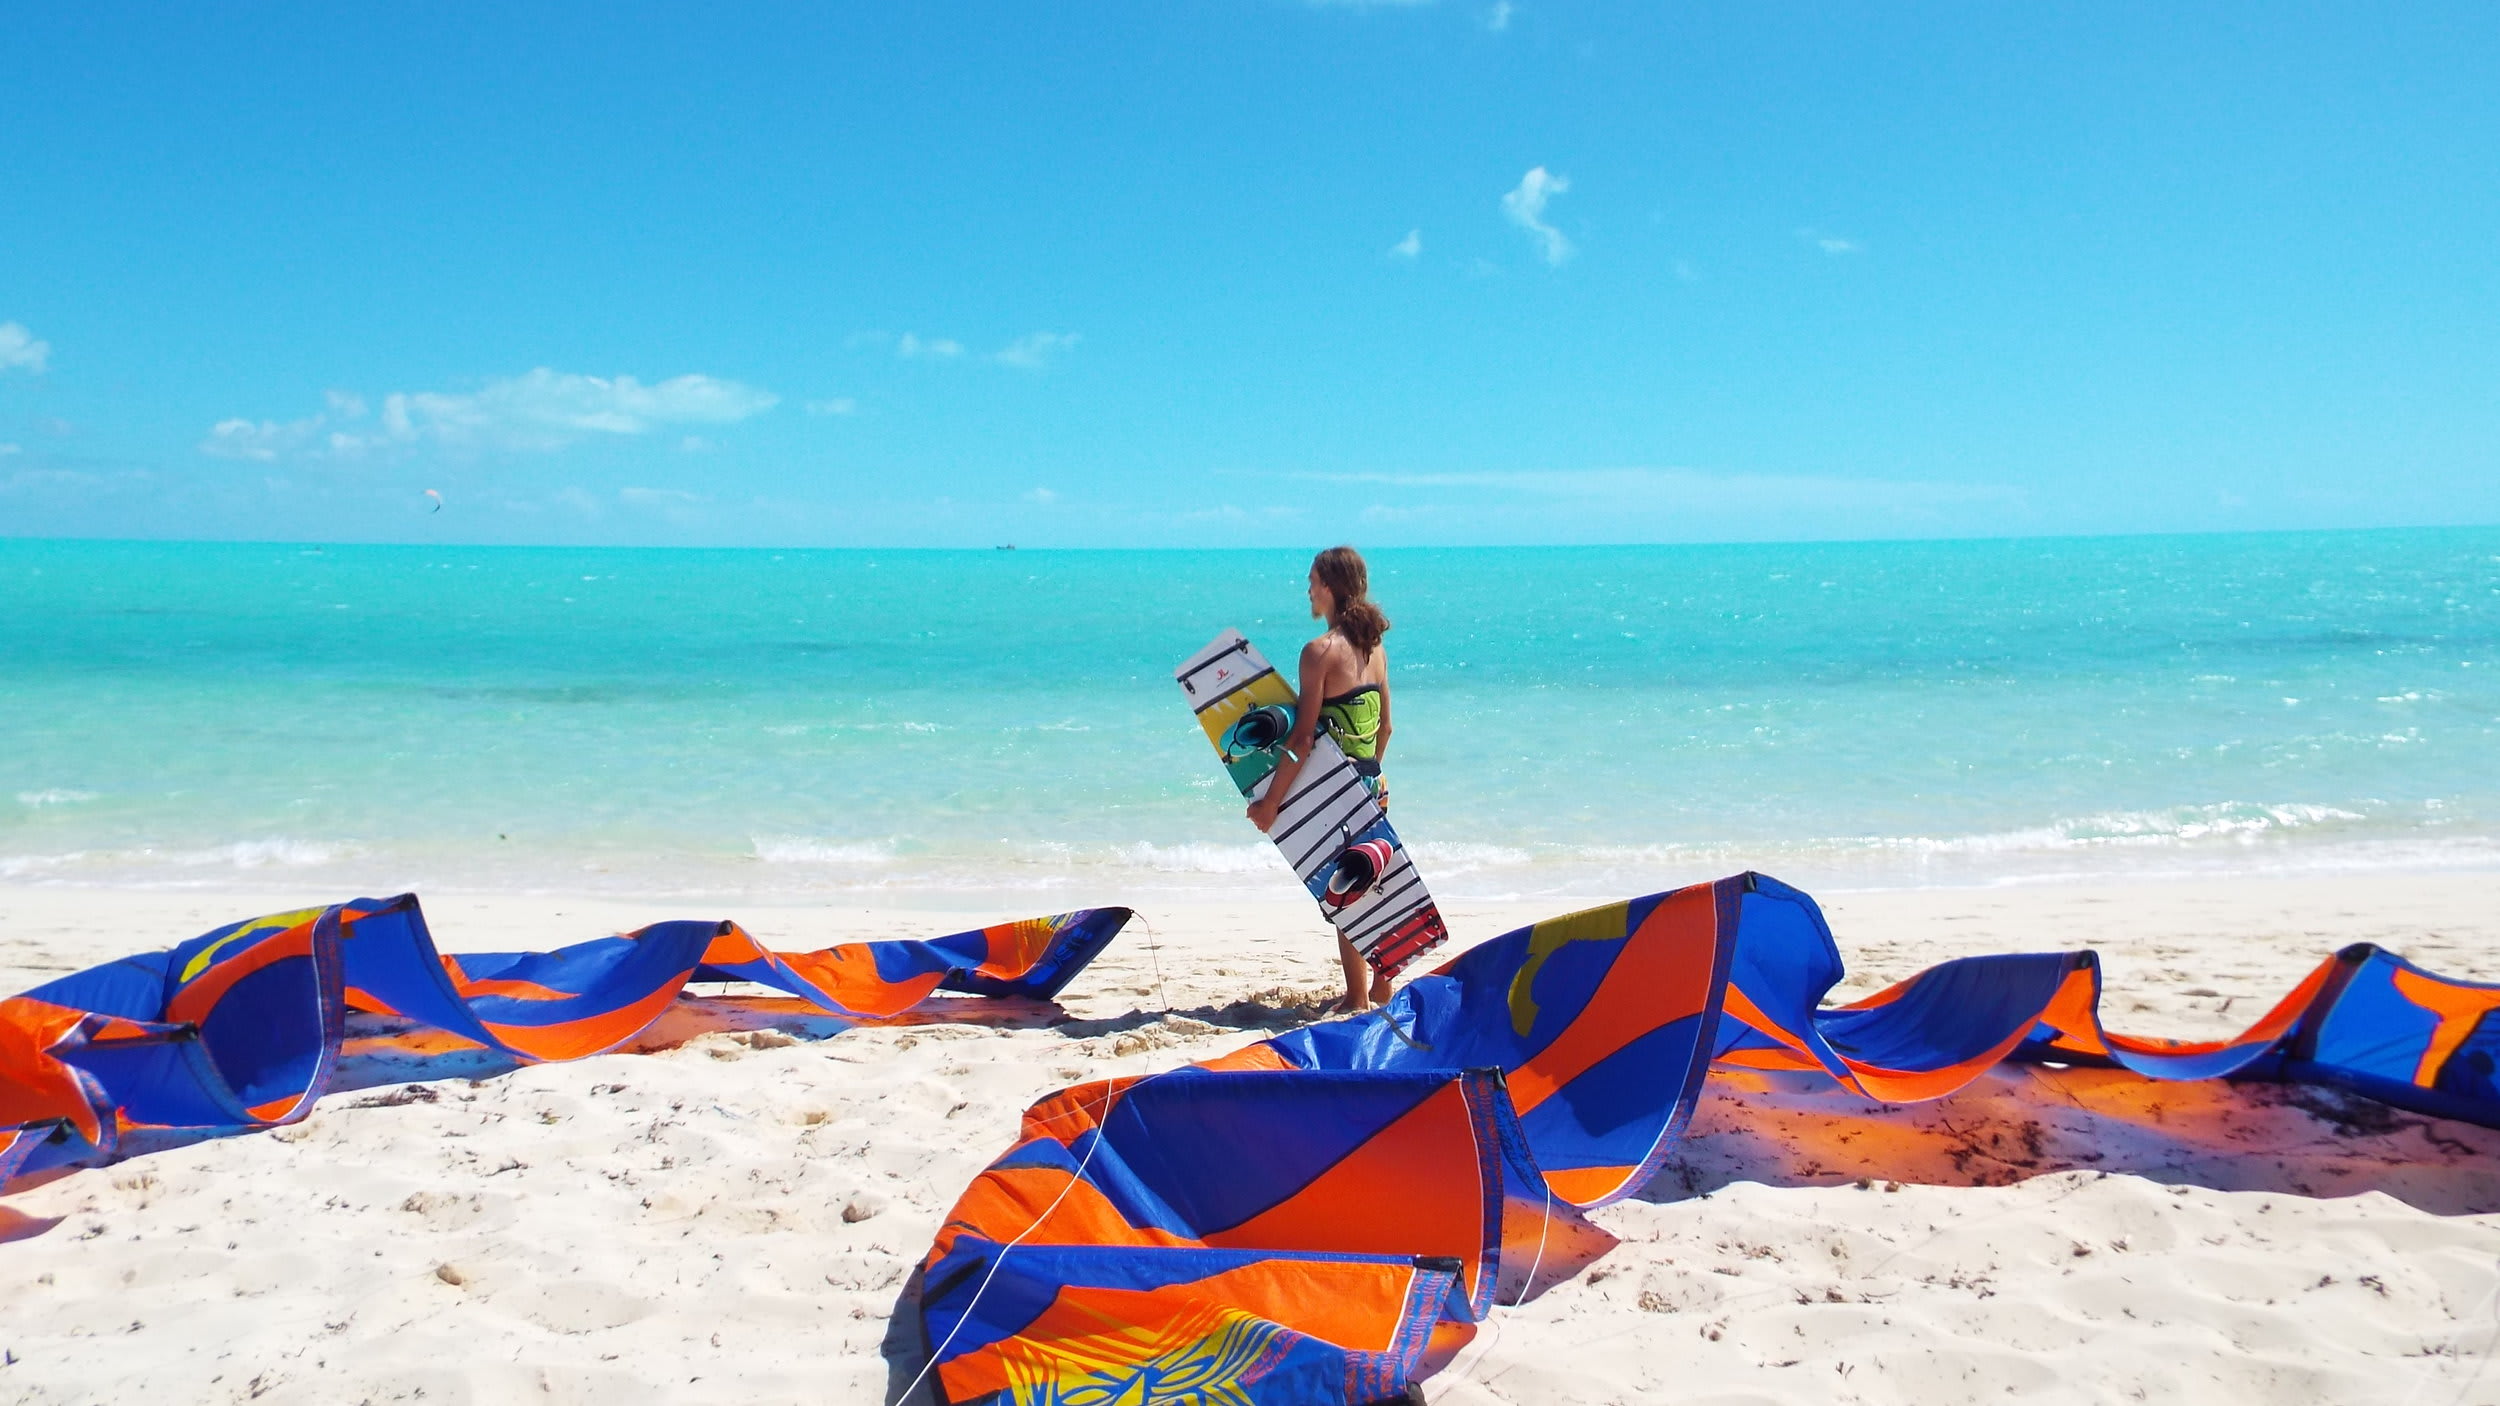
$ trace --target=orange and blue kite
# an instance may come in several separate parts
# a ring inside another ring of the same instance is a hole
[[[1170,1403],[1345,1405],[1406,1400],[1407,1386],[1449,1360],[1497,1301],[1516,1302],[1581,1211],[1630,1195],[1664,1164],[1693,1110],[1710,1065],[1817,1071],[1884,1101],[1942,1097],[2004,1059],[2116,1065],[2153,1078],[2259,1077],[2335,1085],[2411,1109],[2500,1126],[2500,988],[2440,978],[2366,944],[2337,952],[2249,1030],[2230,1040],[2190,1042],[2118,1036],[2100,1026],[2098,962],[2090,952],[1980,957],[1947,962],[1846,1007],[1820,1004],[1843,973],[1835,941],[1811,898],[1770,878],[1749,874],[1542,922],[1485,943],[1410,984],[1379,1012],[1314,1025],[1190,1067],[1065,1089],[1032,1106],[1013,1147],[973,1181],[923,1263],[922,1319],[943,1398],[1047,1406]]]
[[[2240,1036],[2202,1043],[2121,1036],[2101,1027],[2099,966],[2090,952],[1980,957],[1945,963],[1849,1006],[1821,1005],[1843,968],[1813,900],[1772,879],[1750,874],[1552,919],[1490,941],[1412,983],[1379,1012],[1304,1028],[1192,1066],[1063,1090],[1029,1109],[1016,1144],[966,1189],[923,1264],[921,1311],[937,1385],[949,1400],[1040,1404],[1393,1402],[1463,1346],[1498,1301],[1518,1301],[1583,1211],[1633,1193],[1667,1161],[1712,1065],[1821,1073],[1882,1101],[1941,1097],[2005,1059],[2118,1066],[2155,1079],[2264,1078],[2333,1085],[2413,1110],[2500,1126],[2500,987],[2443,979],[2365,943],[2337,952]],[[439,954],[412,895],[274,915],[74,975],[0,1003],[0,1177],[111,1153],[129,1130],[261,1127],[302,1118],[332,1080],[352,1013],[419,1021],[520,1061],[578,1058],[630,1042],[692,981],[753,981],[855,1019],[897,1014],[938,990],[1048,999],[1103,948],[1131,915],[1109,907],[922,941],[861,943],[803,955],[770,953],[732,923],[670,922],[548,953]]]
[[[437,1028],[521,1062],[575,1059],[620,1047],[644,1031],[690,982],[753,982],[804,1000],[832,1015],[866,1020],[900,1014],[936,991],[1051,999],[1103,949],[1132,916],[1127,908],[1091,909],[929,939],[861,942],[808,953],[771,953],[732,922],[671,921],[545,953],[445,954],[437,951],[413,894],[271,915],[223,927],[174,948],[95,967],[0,1002],[0,1181],[52,1165],[113,1155],[122,1133],[136,1128],[237,1129],[283,1124],[305,1117],[332,1080],[351,1014],[391,1016]]]

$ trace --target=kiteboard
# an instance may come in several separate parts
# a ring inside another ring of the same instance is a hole
[[[1446,925],[1407,852],[1356,768],[1324,730],[1320,730],[1268,835],[1320,907],[1324,917],[1382,974],[1390,977],[1448,938]],[[1228,629],[1177,669],[1175,677],[1236,788],[1246,800],[1263,797],[1283,759],[1295,723],[1296,691],[1238,631]]]

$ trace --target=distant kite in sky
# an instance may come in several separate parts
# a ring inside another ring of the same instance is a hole
[[[444,501],[438,490],[428,489],[424,491],[424,495],[434,500],[432,511],[438,513],[443,509]]]

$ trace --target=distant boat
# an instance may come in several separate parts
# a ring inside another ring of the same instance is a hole
[[[1012,551],[1016,549],[1013,544],[1000,544],[994,548],[994,550],[1003,551]]]

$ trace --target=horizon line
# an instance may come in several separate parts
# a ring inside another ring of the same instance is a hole
[[[273,547],[320,550],[361,549],[475,550],[479,551],[894,552],[989,554],[1011,551],[1045,553],[1142,553],[1280,552],[1307,550],[1301,545],[1096,545],[770,544],[635,543],[623,542],[430,542],[401,539],[321,539],[0,533],[0,549],[23,543],[74,543],[95,545]],[[2010,532],[1949,536],[1789,537],[1647,541],[1409,543],[1361,547],[1366,554],[1432,551],[1541,551],[1951,545],[2027,542],[2081,542],[2218,538],[2319,537],[2500,531],[2500,522],[2329,527],[2159,529],[2101,532]]]

